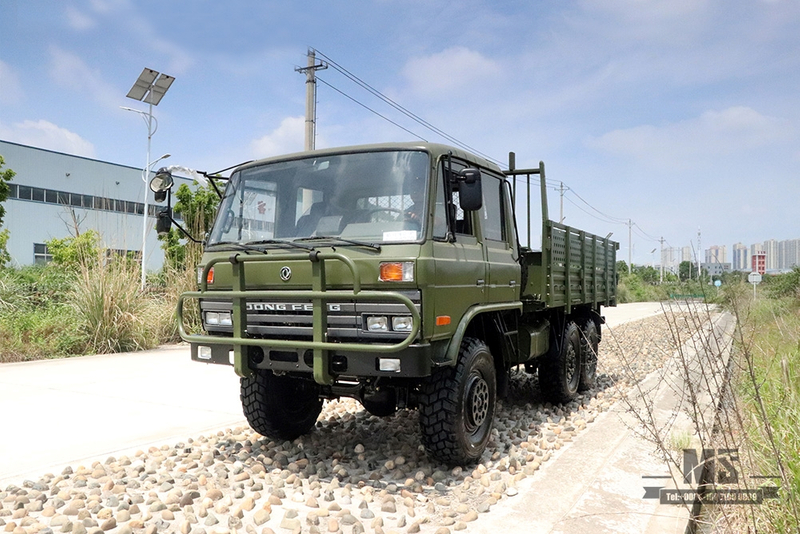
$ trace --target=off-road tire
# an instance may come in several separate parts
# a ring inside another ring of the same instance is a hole
[[[257,432],[267,437],[283,440],[292,440],[311,431],[322,409],[323,401],[319,397],[318,387],[311,382],[286,376],[276,376],[269,370],[255,369],[250,377],[240,378],[240,398],[244,414],[251,427]]]
[[[450,465],[464,465],[476,462],[482,455],[491,436],[496,402],[496,372],[492,356],[486,344],[475,338],[465,338],[462,343],[457,363],[454,367],[436,368],[422,386],[419,407],[422,441],[430,457]]]
[[[582,362],[580,376],[579,390],[583,391],[594,388],[596,381],[598,353],[600,337],[596,321],[591,318],[586,318],[582,323],[580,328],[581,342],[581,352]]]
[[[566,325],[560,339],[551,340],[550,348],[540,364],[538,372],[540,389],[547,400],[554,403],[565,403],[574,399],[578,391],[582,364],[581,352],[581,336],[578,327],[574,321],[569,321]]]

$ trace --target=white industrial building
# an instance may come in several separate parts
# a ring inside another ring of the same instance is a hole
[[[154,206],[152,193],[142,179],[142,169],[41,149],[0,140],[0,153],[6,162],[2,169],[12,169],[16,174],[10,183],[11,189],[9,197],[4,203],[6,211],[3,226],[11,232],[7,247],[14,265],[27,265],[46,262],[50,259],[45,245],[48,240],[73,236],[78,231],[95,230],[101,237],[103,246],[113,251],[140,253],[142,248],[143,216],[143,194],[147,191],[150,216],[148,224],[145,261],[148,270],[157,270],[162,266],[164,256],[154,228],[155,222],[154,213],[161,206]]]

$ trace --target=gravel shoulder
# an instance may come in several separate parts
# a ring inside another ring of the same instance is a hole
[[[487,514],[499,501],[516,498],[520,481],[535,474],[553,455],[576,439],[639,380],[662,365],[674,352],[677,341],[688,338],[694,327],[693,321],[671,311],[669,323],[662,314],[604,329],[597,386],[564,406],[543,402],[536,378],[521,370],[514,373],[509,397],[498,404],[493,437],[480,465],[450,468],[429,461],[419,443],[417,412],[403,410],[388,418],[373,417],[350,399],[327,402],[314,432],[291,442],[275,442],[262,437],[243,425],[174,443],[67,467],[0,489],[0,529],[13,534],[55,533],[90,534],[112,533],[263,534],[290,532],[397,533],[434,532],[438,534],[467,530],[480,514]]]

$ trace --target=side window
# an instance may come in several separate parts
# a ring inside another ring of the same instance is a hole
[[[434,212],[433,237],[442,239],[446,237],[448,229],[447,222],[447,218],[445,198],[445,184],[443,180],[438,180],[436,187],[436,195]]]
[[[451,168],[453,173],[459,172],[468,166],[462,162],[454,159],[449,163],[446,158],[441,161],[440,169],[442,178],[439,182],[437,189],[437,198],[435,210],[434,237],[445,237],[448,222],[445,210],[450,209],[449,223],[453,225],[452,230],[454,234],[469,235],[474,235],[471,213],[465,211],[460,208],[458,183],[449,179]],[[450,202],[446,204],[444,199],[449,197]]]
[[[483,234],[486,239],[501,241],[505,240],[503,209],[502,211],[501,192],[502,181],[495,176],[484,172],[482,176],[483,206],[479,213],[480,213],[482,221]]]

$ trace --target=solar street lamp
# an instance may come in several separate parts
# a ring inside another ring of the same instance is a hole
[[[150,158],[152,137],[157,130],[158,124],[152,113],[154,105],[158,105],[174,81],[174,77],[161,73],[149,68],[145,68],[126,96],[129,98],[147,103],[149,107],[147,112],[126,107],[122,107],[122,109],[140,114],[143,118],[148,129],[147,152],[147,159],[142,178],[145,184],[144,191],[144,202],[141,259],[141,290],[145,289],[146,261],[146,245],[148,210],[148,192],[147,181],[153,165],[159,161],[166,158],[169,154],[165,155],[151,163]]]

